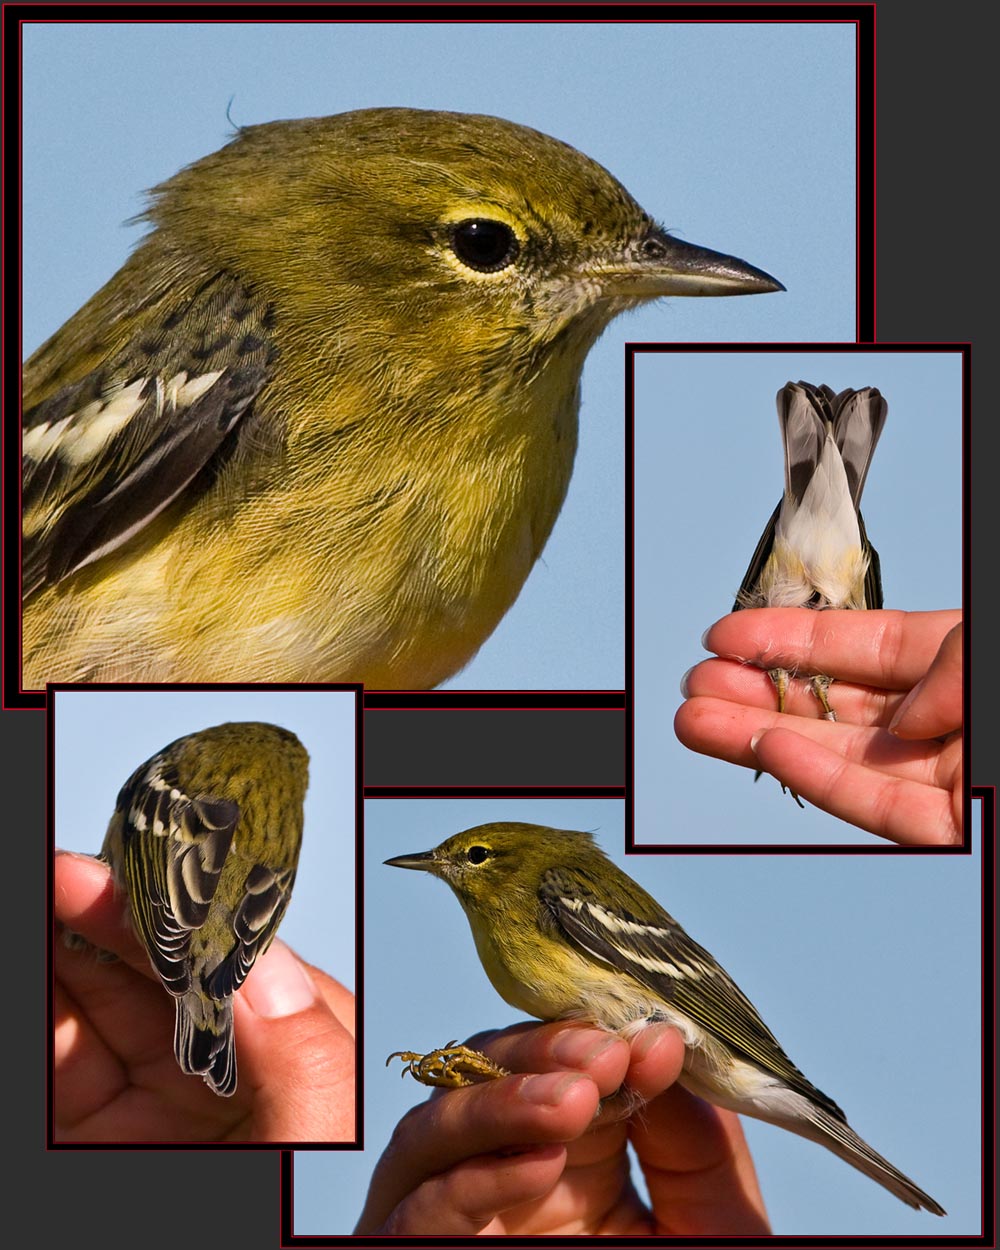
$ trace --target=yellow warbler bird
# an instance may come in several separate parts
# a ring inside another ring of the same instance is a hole
[[[672,1023],[682,1034],[687,1049],[680,1084],[716,1105],[763,1120],[820,1143],[911,1206],[944,1215],[942,1207],[852,1130],[843,1111],[790,1061],[756,1009],[709,952],[695,942],[662,906],[603,853],[590,834],[515,822],[497,822],[456,834],[429,851],[389,858],[387,865],[428,872],[450,885],[469,921],[478,955],[495,990],[511,1005],[543,1020],[579,1019],[631,1037],[652,1021]],[[426,1085],[457,1086],[506,1074],[477,1052],[451,1045],[428,1055],[397,1051],[411,1072]]]
[[[879,555],[869,540],[859,506],[873,455],[887,418],[888,404],[877,388],[846,389],[836,394],[830,386],[790,381],[778,391],[776,399],[784,455],[785,489],[754,551],[732,610],[761,607],[805,607],[813,609],[879,609],[884,605]],[[829,699],[830,675],[813,673],[808,682],[828,721],[838,720]],[[778,711],[783,712],[792,672],[776,664],[767,670],[776,690]],[[755,770],[755,782],[761,778],[762,770]],[[801,799],[792,791],[792,796],[801,808]]]
[[[887,418],[888,404],[877,388],[846,389],[836,394],[829,386],[789,382],[776,393],[785,464],[785,488],[753,555],[734,605],[734,610],[756,607],[786,607],[876,609],[884,606],[879,557],[869,540],[859,508],[872,457]],[[817,673],[809,682],[827,720],[837,720],[827,694],[833,678]],[[779,712],[783,711],[790,673],[777,666],[768,670],[777,691]]]
[[[433,688],[468,662],[510,606],[548,538],[566,492],[576,447],[580,373],[590,347],[615,314],[662,295],[724,295],[779,291],[782,284],[744,262],[673,238],[597,163],[557,139],[494,117],[389,108],[240,128],[232,142],[155,188],[146,217],[153,227],[121,270],[26,362],[23,383],[23,685],[32,690],[49,681],[362,681],[374,688]]]
[[[202,730],[172,742],[139,767],[121,789],[100,855],[111,866],[116,888],[127,896],[131,923],[165,989],[176,999],[174,1051],[183,1073],[200,1075],[216,1094],[230,1096],[237,1086],[232,1000],[259,956],[272,942],[290,899],[300,851],[309,756],[296,735],[267,723],[237,722]]]

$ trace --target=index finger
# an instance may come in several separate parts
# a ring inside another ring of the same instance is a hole
[[[711,626],[702,640],[707,649],[725,658],[748,662],[763,668],[781,667],[829,674],[835,678],[892,690],[909,690],[926,674],[946,634],[962,619],[960,609],[910,613],[896,610],[816,610],[800,608],[745,609],[726,616]]]

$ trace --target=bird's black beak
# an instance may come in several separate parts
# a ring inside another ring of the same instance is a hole
[[[397,856],[384,861],[385,865],[411,869],[430,870],[435,856],[432,851]]]
[[[786,287],[770,275],[738,258],[680,240],[657,228],[631,247],[628,254],[600,275],[615,295],[648,298],[659,296],[729,296],[784,291]]]

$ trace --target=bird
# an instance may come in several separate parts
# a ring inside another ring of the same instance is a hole
[[[877,388],[845,389],[836,394],[829,386],[789,382],[777,392],[777,408],[783,443],[785,467],[785,490],[761,537],[742,582],[732,610],[759,607],[805,607],[817,609],[875,609],[883,606],[880,560],[869,539],[859,507],[872,457],[887,418],[888,404]],[[821,673],[810,677],[810,684],[827,720],[838,719],[827,694],[833,679]],[[783,712],[790,676],[787,669],[776,665],[768,670],[777,692],[778,711]]]
[[[308,780],[308,754],[295,734],[279,726],[258,722],[231,722],[196,732],[175,740],[138,767],[122,787],[98,858],[110,865],[116,892],[127,897],[129,921],[162,985],[175,999],[174,1054],[182,1073],[201,1076],[213,1093],[227,1098],[238,1088],[232,1001],[257,959],[271,944],[288,905],[295,879],[303,829],[303,802]]]
[[[709,952],[692,939],[665,909],[606,855],[591,834],[517,822],[493,822],[452,835],[432,850],[388,858],[386,865],[429,872],[449,885],[467,914],[479,958],[493,987],[507,1003],[542,1020],[580,1020],[632,1038],[651,1022],[664,1021],[678,1029],[686,1044],[680,1082],[687,1090],[715,1105],[766,1121],[821,1144],[911,1206],[943,1216],[943,1207],[857,1135],[838,1104],[812,1084],[787,1056],[753,1005]],[[422,1083],[455,1086],[503,1075],[485,1055],[453,1044],[422,1057],[414,1052],[397,1052]]]
[[[377,108],[240,127],[229,143],[155,187],[143,219],[153,227],[117,274],[30,357],[23,369],[22,681],[27,691],[60,682],[359,682],[381,689],[432,689],[467,664],[509,608],[544,546],[566,494],[576,448],[581,370],[589,349],[615,315],[661,295],[733,295],[783,291],[782,283],[742,260],[680,240],[655,222],[605,168],[569,145],[528,127],[491,116],[405,108]]]

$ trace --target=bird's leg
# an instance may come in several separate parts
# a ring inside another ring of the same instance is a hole
[[[776,689],[778,708],[779,713],[783,713],[785,699],[790,681],[790,673],[785,668],[777,668],[768,669],[768,674]],[[790,793],[798,806],[804,809],[804,805],[798,795],[782,783],[782,793]],[[756,770],[754,778],[755,782],[759,780],[762,774],[762,770]],[[833,679],[826,679],[827,684]]]
[[[780,668],[773,668],[768,670],[768,674],[774,685],[777,693],[778,711],[782,714],[784,707],[784,703],[788,688],[790,679],[790,674],[786,669]]]
[[[826,675],[818,674],[811,678],[810,683],[816,697],[822,706],[824,718],[833,722],[837,721],[837,716],[828,699],[828,690],[834,679]]]
[[[401,1076],[409,1072],[419,1083],[438,1088],[459,1088],[509,1075],[508,1071],[496,1064],[485,1055],[466,1046],[458,1044],[453,1040],[443,1047],[422,1055],[416,1052],[395,1052],[386,1059],[386,1066],[395,1058],[400,1058],[404,1065]]]

